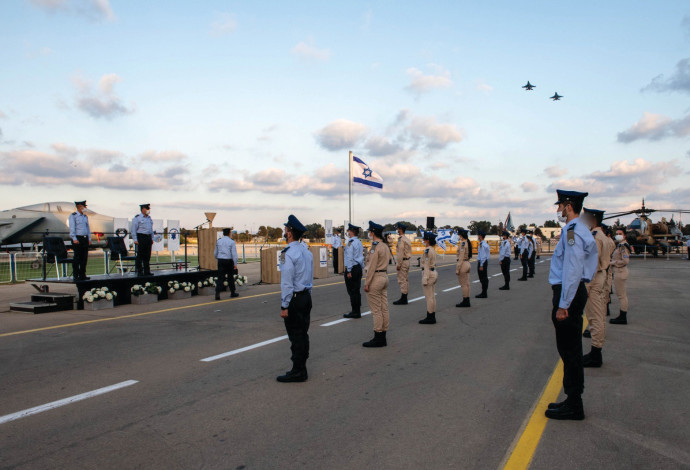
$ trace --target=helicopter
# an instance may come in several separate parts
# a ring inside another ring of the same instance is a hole
[[[659,222],[655,223],[647,216],[653,212],[686,213],[690,213],[690,210],[676,209],[651,209],[646,207],[643,198],[641,208],[629,211],[608,214],[604,219],[610,219],[632,214],[639,215],[630,224],[627,228],[626,240],[633,250],[635,254],[650,253],[656,258],[660,251],[664,255],[673,248],[681,246],[683,235],[679,227],[673,219],[667,221],[665,217]]]

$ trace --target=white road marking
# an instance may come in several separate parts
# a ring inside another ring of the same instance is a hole
[[[461,287],[459,284],[458,286],[452,287],[444,290],[441,292],[447,292],[457,289],[461,288]]]
[[[511,269],[510,272],[513,272],[518,270],[516,267],[515,269]]]
[[[497,273],[499,274],[495,274],[490,277],[496,277],[502,275],[502,273]]]
[[[113,391],[136,384],[139,381],[133,380],[130,380],[120,383],[67,398],[42,405],[0,417],[0,424],[2,424],[36,414],[63,406]]]
[[[475,280],[475,281],[472,282],[474,283],[479,283],[480,281],[479,280]]]
[[[352,320],[353,319],[347,318],[341,318],[341,319],[322,324],[322,325],[319,326],[326,327],[331,326],[337,324],[345,322]],[[372,311],[368,311],[361,314],[362,316],[369,315]]]
[[[422,296],[415,298],[408,301],[408,303],[414,302],[420,300],[425,299],[425,296]]]
[[[268,340],[248,346],[206,358],[202,359],[201,358],[201,362],[210,362],[247,351],[280,341],[287,339],[289,336],[285,335]]]

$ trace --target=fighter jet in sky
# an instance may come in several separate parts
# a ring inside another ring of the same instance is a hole
[[[551,97],[549,98],[551,99],[555,101],[556,101],[560,100],[563,96],[558,94],[556,91],[555,94]]]
[[[528,81],[526,85],[525,85],[521,87],[527,90],[525,91],[531,91],[531,90],[536,87],[533,85]]]

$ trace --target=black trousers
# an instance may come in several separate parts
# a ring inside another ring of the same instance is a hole
[[[520,248],[516,245],[514,249],[515,255],[515,260],[518,260],[520,253]]]
[[[73,259],[73,277],[76,279],[83,279],[86,275],[86,267],[88,259],[88,251],[89,245],[88,236],[76,236],[78,244],[72,244],[74,256]]]
[[[332,255],[333,263],[334,273],[338,274],[339,257],[338,259],[339,248],[333,248],[332,251]]]
[[[351,271],[351,278],[348,278],[347,273],[344,273],[345,283],[348,294],[350,298],[352,313],[357,314],[361,313],[361,290],[362,269],[359,264],[355,264]]]
[[[534,276],[535,272],[535,266],[536,254],[534,251],[531,256],[530,256],[528,260],[529,274],[530,276]]]
[[[565,393],[570,396],[580,396],[584,390],[584,376],[582,346],[582,327],[583,323],[582,316],[588,298],[585,285],[582,281],[578,287],[576,294],[568,310],[568,318],[562,321],[555,319],[560,300],[562,285],[552,285],[553,295],[552,321],[555,328],[557,349],[562,360],[564,373],[563,386]]]
[[[150,267],[150,263],[152,243],[152,237],[148,234],[137,234],[138,243],[136,253],[136,271],[138,275],[151,275]]]
[[[522,254],[521,255],[521,262],[523,271],[522,278],[527,278],[528,270],[528,256],[526,252]]]
[[[503,274],[505,286],[509,286],[510,282],[510,266],[511,262],[510,257],[506,257],[502,259],[500,264],[502,273]]]
[[[489,280],[488,279],[488,261],[484,261],[483,263],[478,263],[477,269],[478,275],[482,289],[482,293],[486,293],[488,289]],[[483,269],[479,269],[481,266]]]
[[[293,370],[302,370],[306,369],[306,362],[309,356],[309,337],[308,332],[310,324],[310,314],[312,306],[311,294],[307,291],[294,294],[288,308],[288,317],[284,319],[286,329],[291,345],[291,359],[293,363]]]
[[[231,293],[235,293],[234,268],[235,268],[233,259],[218,259],[218,278],[215,291],[217,294],[224,290],[225,290],[223,282],[227,279],[229,288]]]

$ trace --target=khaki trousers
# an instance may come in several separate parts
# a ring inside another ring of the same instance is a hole
[[[398,265],[400,269],[397,272],[397,280],[402,294],[408,294],[409,286],[408,278],[410,266],[410,260],[405,260],[407,261],[403,261]]]
[[[616,269],[614,273],[614,289],[616,293],[619,300],[620,306],[620,310],[626,312],[628,311],[628,300],[626,286],[626,282],[628,278],[628,271],[627,267],[624,268]]]
[[[593,280],[587,284],[588,300],[585,309],[585,313],[588,321],[592,339],[591,345],[602,349],[605,339],[606,315],[605,285],[606,283],[606,271],[600,271],[595,276]]]
[[[427,313],[436,313],[436,308],[435,287],[437,280],[439,274],[435,271],[431,271],[428,275],[425,273],[422,278],[422,285],[424,294],[426,299],[427,309]]]
[[[388,277],[386,273],[376,273],[369,287],[369,292],[366,293],[368,304],[372,314],[375,332],[383,332],[388,330],[389,324],[389,315],[387,297]]]
[[[470,264],[468,261],[464,261],[461,265],[459,269],[456,266],[456,272],[460,286],[462,287],[462,294],[463,298],[470,298],[470,283],[469,279],[470,269]]]

